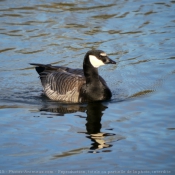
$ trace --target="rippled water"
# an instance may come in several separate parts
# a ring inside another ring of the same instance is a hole
[[[139,170],[143,174],[174,174],[175,160],[175,91],[174,87],[175,77],[175,1],[171,0],[163,1],[142,1],[134,0],[126,1],[106,0],[100,1],[96,0],[84,1],[74,0],[68,1],[44,0],[40,1],[0,0],[0,124],[0,149],[1,153],[0,166],[0,173],[11,174],[20,173],[31,174],[33,170],[45,174],[139,174]],[[50,63],[54,65],[60,65],[81,68],[84,55],[89,49],[102,49],[118,64],[101,67],[99,71],[107,82],[113,93],[112,100],[108,102],[83,104],[64,104],[60,102],[53,102],[42,95],[42,88],[38,76],[33,67],[28,63]]]

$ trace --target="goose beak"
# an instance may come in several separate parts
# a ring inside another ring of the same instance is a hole
[[[115,64],[117,63],[108,57],[106,64]]]

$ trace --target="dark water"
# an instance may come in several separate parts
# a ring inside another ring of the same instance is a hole
[[[175,174],[175,164],[175,62],[175,1],[171,0],[163,1],[156,0],[150,1],[142,1],[136,0],[126,1],[106,0],[100,1],[96,0],[84,1],[75,0],[69,1],[44,0],[40,1],[31,0],[25,1],[0,0],[0,7],[0,126],[0,156],[0,173],[5,174],[105,174]],[[113,93],[113,98],[110,102],[82,104],[65,104],[51,101],[42,95],[42,88],[39,81],[38,76],[33,67],[27,64],[33,62],[81,68],[84,55],[89,49],[102,49],[118,64],[101,67],[99,71],[110,87]]]

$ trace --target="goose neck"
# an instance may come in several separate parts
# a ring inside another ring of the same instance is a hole
[[[99,78],[98,69],[93,67],[89,62],[89,64],[85,63],[87,64],[83,64],[84,76],[85,74],[86,79],[86,83],[98,82],[99,80]]]

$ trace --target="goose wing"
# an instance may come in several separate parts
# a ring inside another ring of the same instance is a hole
[[[37,64],[33,64],[33,63],[31,64],[37,66],[36,69],[40,77],[44,90],[45,93],[50,99],[55,100],[62,101],[79,102],[79,96],[80,90],[83,84],[85,84],[85,77],[77,72],[73,73],[67,71],[68,68],[56,66],[47,65]]]
[[[77,75],[66,72],[53,72],[51,73],[43,72],[40,76],[42,80],[42,82],[44,89],[45,93],[50,99],[64,101],[78,102],[79,100],[79,96],[80,90],[83,84],[85,84],[85,78],[80,75]]]

